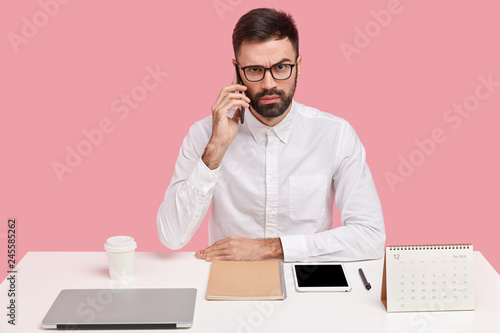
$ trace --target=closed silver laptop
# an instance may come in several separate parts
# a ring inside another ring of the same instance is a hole
[[[182,288],[164,289],[66,289],[61,291],[42,322],[42,328],[71,330],[80,329],[153,329],[186,328],[192,327],[197,290],[193,288]]]

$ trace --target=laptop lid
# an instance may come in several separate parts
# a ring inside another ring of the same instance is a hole
[[[197,290],[193,288],[177,288],[173,289],[163,288],[161,289],[66,289],[61,291],[42,322],[42,328],[71,330],[76,329],[161,329],[174,328],[187,328],[192,326]]]

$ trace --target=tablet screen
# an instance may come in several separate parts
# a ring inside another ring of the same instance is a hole
[[[297,281],[299,288],[316,287],[347,287],[349,286],[345,275],[342,266],[338,264],[326,264],[321,265],[311,264],[296,264],[295,269]]]

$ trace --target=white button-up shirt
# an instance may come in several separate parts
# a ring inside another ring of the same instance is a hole
[[[246,122],[240,125],[238,133],[226,152],[220,166],[212,171],[203,162],[201,158],[210,139],[212,130],[212,118],[208,117],[194,124],[183,142],[175,167],[175,171],[158,213],[157,220],[159,236],[163,244],[172,249],[179,249],[189,241],[201,223],[211,203],[212,207],[209,225],[209,244],[231,235],[235,235],[257,239],[280,237],[286,261],[340,261],[378,258],[383,255],[385,240],[384,222],[380,201],[369,169],[365,160],[365,150],[355,132],[348,122],[340,118],[293,101],[290,112],[280,123],[273,127],[265,126],[246,109]],[[341,216],[341,226],[332,229],[332,216],[334,199]]]

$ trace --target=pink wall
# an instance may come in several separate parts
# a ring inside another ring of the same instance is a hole
[[[265,6],[285,9],[293,14],[298,25],[303,66],[295,100],[345,118],[353,124],[366,148],[368,159],[384,208],[388,244],[472,242],[500,272],[500,258],[497,244],[499,216],[500,160],[498,156],[500,137],[500,45],[498,41],[500,4],[495,1],[309,1],[305,2],[224,0],[206,1],[82,1],[30,0],[3,2],[0,9],[1,87],[1,187],[0,272],[5,272],[7,217],[17,216],[19,258],[29,251],[102,251],[105,238],[123,233],[137,238],[139,251],[167,251],[159,241],[156,229],[156,213],[170,180],[181,142],[191,123],[210,114],[210,108],[221,87],[230,83],[233,75],[231,33],[237,19],[252,8]],[[194,251],[207,245],[206,222],[183,250]],[[133,93],[138,102],[128,107],[121,97]],[[68,150],[79,150],[87,156],[67,159]],[[52,166],[57,164],[61,168],[59,177]],[[91,145],[84,134],[93,135]],[[155,71],[155,80],[146,76]]]

